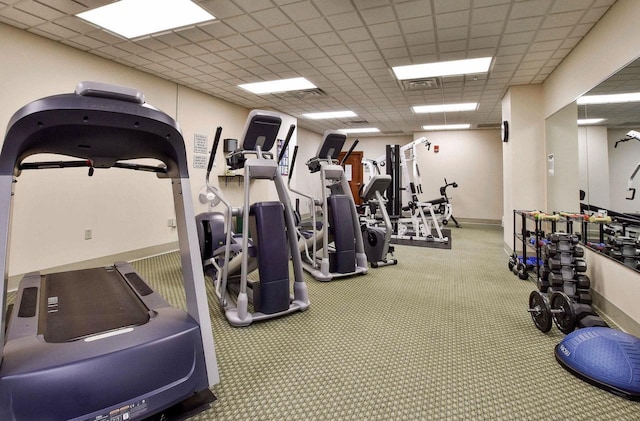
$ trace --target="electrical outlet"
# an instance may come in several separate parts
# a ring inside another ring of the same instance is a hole
[[[176,219],[174,218],[169,218],[167,222],[167,226],[173,228],[177,227],[176,226]]]
[[[85,240],[89,240],[92,239],[92,229],[85,229],[85,233],[84,231],[85,236]]]

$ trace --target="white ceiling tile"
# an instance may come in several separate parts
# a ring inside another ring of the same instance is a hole
[[[404,39],[400,36],[393,36],[389,37],[381,38],[376,38],[376,42],[379,48],[381,49],[400,48],[405,46]]]
[[[526,32],[521,32],[509,34],[504,35],[501,40],[501,46],[505,46],[519,44],[529,44],[533,39],[535,35],[536,37],[536,32],[532,31]]]
[[[480,24],[492,22],[504,22],[510,9],[510,5],[506,4],[502,5],[497,5],[489,7],[475,7],[472,10],[472,20],[471,18],[472,24]]]
[[[263,25],[259,23],[250,16],[248,15],[241,15],[239,16],[231,17],[224,20],[225,23],[237,32],[240,33],[248,32],[257,30],[262,29]]]
[[[546,14],[549,7],[553,0],[526,0],[528,1],[517,2],[513,4],[509,19],[515,19],[532,17],[537,16],[542,16]]]
[[[574,12],[559,13],[546,16],[544,19],[542,26],[543,29],[551,28],[555,28],[565,26],[572,26],[577,24],[580,20],[583,14],[583,11],[572,11]]]
[[[333,31],[332,27],[328,24],[326,18],[318,18],[304,21],[299,23],[299,27],[308,35],[312,35],[316,34],[325,33]]]
[[[277,38],[271,33],[265,29],[255,31],[247,32],[246,31],[243,35],[254,43],[259,44],[267,43],[277,41]]]
[[[188,40],[173,32],[168,32],[170,33],[166,33],[159,35],[155,36],[156,39],[165,44],[171,46],[185,45],[190,43]],[[103,30],[99,32],[104,33]],[[89,34],[90,36],[93,34]]]
[[[439,43],[439,51],[442,53],[460,52],[466,50],[466,46],[467,42],[466,40],[460,40],[458,41],[453,41],[443,42]],[[444,55],[442,59],[445,59]]]
[[[452,41],[465,40],[465,41],[469,38],[468,33],[469,28],[465,26],[463,27],[458,27],[446,29],[441,29],[437,30],[436,34],[438,42],[445,42]]]
[[[550,12],[553,13],[572,11],[576,11],[583,10],[584,6],[585,0],[556,0],[553,5]]]
[[[397,22],[390,22],[388,23],[372,25],[368,27],[374,39],[386,37],[397,36],[401,35],[400,27]]]
[[[472,50],[483,48],[494,48],[499,45],[500,37],[498,36],[488,36],[490,37],[485,37],[471,38],[469,41],[469,49]]]
[[[231,48],[239,48],[249,46],[254,44],[251,41],[242,35],[236,34],[231,36],[220,38],[220,41],[227,45]]]
[[[251,15],[255,20],[266,28],[269,29],[274,26],[284,25],[291,23],[291,20],[281,11],[277,8],[272,8],[270,9],[264,10],[252,13]]]
[[[543,22],[543,16],[539,16],[537,17],[524,18],[509,20],[506,25],[505,33],[511,33],[527,31],[538,30]]]
[[[302,37],[287,39],[284,41],[291,49],[295,50],[299,50],[308,49],[314,47],[315,45],[308,36],[302,36]]]
[[[482,37],[498,35],[502,34],[503,27],[503,23],[499,22],[497,23],[491,23],[475,25],[472,25],[470,29],[470,35],[472,38],[477,37]]]
[[[33,32],[39,33],[44,35],[48,37],[52,36],[62,38],[67,38],[74,37],[78,35],[78,33],[62,27],[51,22],[48,22],[43,24],[39,25],[32,29]]]
[[[469,19],[470,13],[468,10],[464,10],[464,11],[445,13],[436,14],[435,19],[437,29],[441,29],[462,26],[467,26],[469,23]]]
[[[45,19],[37,17],[33,15],[11,7],[5,7],[0,10],[1,17],[7,18],[9,22],[14,21],[28,27],[34,26],[45,23],[46,21]]]
[[[58,25],[65,28],[73,31],[82,34],[94,31],[95,27],[87,22],[74,16],[66,16],[61,18],[55,19],[53,22]]]
[[[355,27],[359,27],[364,25],[358,13],[354,11],[355,12],[345,12],[345,13],[333,16],[329,20],[328,18],[328,23],[336,30],[341,30],[350,29]]]
[[[247,12],[253,12],[270,8],[275,5],[269,0],[234,0],[235,4]]]
[[[394,11],[390,4],[384,6],[361,10],[360,13],[366,25],[371,25],[395,21],[396,19]]]
[[[218,40],[214,39],[215,40],[211,40],[199,43],[198,45],[212,52],[216,52],[224,50],[229,49],[229,46],[225,44]]]
[[[562,42],[562,40],[554,40],[550,41],[538,42],[533,43],[529,49],[529,52],[546,51],[556,51],[560,46]]]
[[[470,8],[471,0],[433,0],[433,4],[435,9],[436,14],[452,12],[467,10]]]
[[[287,40],[293,38],[298,38],[304,36],[304,34],[296,25],[292,24],[288,24],[284,25],[277,26],[269,27],[269,30],[277,37],[282,40]]]
[[[269,55],[269,53],[256,45],[251,45],[244,47],[236,48],[236,51],[245,56],[251,58],[255,57],[259,57]]]
[[[429,17],[417,17],[419,18],[407,19],[400,21],[400,25],[403,33],[407,34],[433,30],[432,19]]]
[[[200,2],[199,5],[207,10],[214,15],[217,19],[224,19],[229,17],[234,16],[240,15],[244,13],[243,11],[230,1],[226,0],[207,0],[209,1]]]
[[[287,14],[292,21],[297,22],[301,22],[307,20],[322,17],[314,5],[309,1],[303,1],[301,2],[295,3],[287,5],[281,7],[285,14]]]
[[[538,32],[535,38],[535,42],[541,41],[558,40],[566,38],[571,31],[572,27],[563,27],[559,28],[546,29]]]
[[[70,41],[83,46],[89,49],[96,49],[102,47],[103,47],[107,44],[102,43],[102,42],[86,36],[84,35],[80,35],[78,36],[69,38]]]
[[[329,32],[331,33],[318,34],[310,36],[310,37],[318,46],[322,47],[332,45],[342,45],[343,42],[338,35],[333,32]]]
[[[428,16],[432,15],[431,2],[430,0],[414,0],[393,5],[399,19],[406,19],[424,16]]]
[[[327,56],[331,57],[345,54],[349,54],[351,51],[348,47],[343,44],[338,45],[324,46],[322,49]]]
[[[203,26],[199,26],[201,29],[216,38],[237,34],[235,30],[227,25],[221,21],[217,20],[212,23]]]
[[[313,2],[319,10],[323,11],[327,16],[337,15],[352,11],[354,10],[354,8],[351,3],[351,2],[343,0],[313,0]]]
[[[218,52],[217,55],[227,61],[231,61],[235,64],[241,59],[245,58],[245,56],[237,50],[234,49]]]

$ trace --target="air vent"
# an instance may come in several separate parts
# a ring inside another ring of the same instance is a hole
[[[500,129],[501,127],[500,123],[486,123],[484,124],[477,124],[476,128],[479,129]]]
[[[401,82],[403,90],[408,91],[416,91],[423,90],[436,89],[440,87],[440,84],[437,78],[426,78],[422,79],[416,79],[402,80]]]
[[[326,92],[319,88],[303,90],[290,91],[279,93],[271,94],[279,98],[292,98],[303,99],[323,97],[327,96]]]
[[[366,120],[349,120],[351,121],[347,121],[346,124],[351,126],[360,125],[367,125],[370,123]]]

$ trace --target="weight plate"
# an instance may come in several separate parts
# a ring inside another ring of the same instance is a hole
[[[561,292],[556,291],[552,293],[550,300],[550,305],[554,323],[562,333],[567,334],[571,333],[575,329],[577,322],[572,304],[568,296]]]
[[[529,311],[536,327],[544,333],[548,332],[552,326],[552,319],[549,304],[546,295],[538,291],[532,291],[529,297]]]

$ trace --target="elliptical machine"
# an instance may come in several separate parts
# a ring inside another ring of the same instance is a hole
[[[299,249],[304,269],[319,281],[329,281],[335,278],[367,273],[368,267],[362,236],[359,226],[359,219],[354,200],[343,168],[337,160],[347,137],[342,132],[328,130],[324,134],[322,141],[315,155],[306,164],[312,174],[319,171],[322,185],[322,196],[321,200],[291,188],[290,182],[297,154],[297,147],[294,148],[289,179],[289,190],[307,199],[312,218],[311,231],[307,233],[300,231]],[[321,226],[316,220],[316,211],[319,207],[322,218]],[[345,157],[346,159],[355,146],[355,143]]]
[[[222,203],[226,208],[225,214],[218,212],[206,212],[196,216],[201,255],[206,272],[213,277],[216,294],[230,324],[234,326],[246,326],[254,322],[306,310],[310,304],[304,280],[300,255],[290,251],[297,250],[298,242],[293,214],[288,193],[270,149],[274,146],[281,123],[280,115],[268,111],[254,110],[249,114],[238,149],[230,153],[226,158],[228,168],[232,170],[244,169],[244,207],[233,208],[209,179],[222,129],[218,128],[208,164],[206,176],[206,185],[199,194],[200,203],[215,205]],[[256,179],[271,180],[275,185],[279,200],[250,203],[250,184]],[[233,217],[242,217],[244,221],[241,234],[233,234]],[[289,253],[293,264],[294,296],[290,296],[289,273]],[[248,274],[257,269],[259,273],[259,281],[248,279]],[[286,139],[287,144],[295,128],[292,124]],[[249,303],[253,304],[253,312],[249,312]]]

